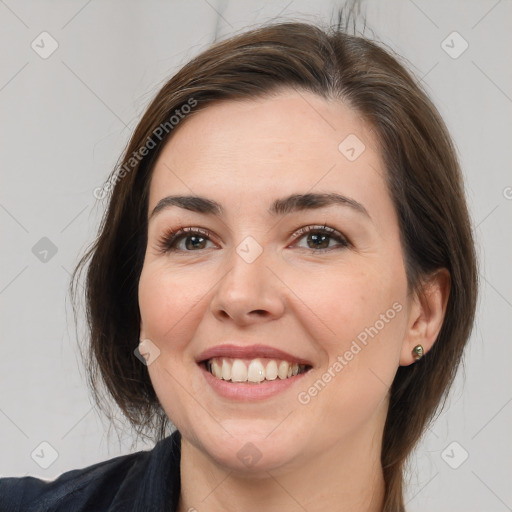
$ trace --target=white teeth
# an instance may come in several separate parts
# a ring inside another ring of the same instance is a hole
[[[249,382],[260,382],[264,380],[266,376],[265,373],[265,369],[260,359],[255,359],[250,362],[247,373],[247,378]],[[236,360],[233,365],[233,368],[238,361]]]
[[[213,358],[207,362],[206,367],[209,372],[216,377],[223,380],[235,382],[242,382],[259,383],[266,380],[271,381],[278,379],[284,379],[292,377],[304,372],[307,366],[280,360],[268,360],[266,367],[264,362],[260,358],[252,359],[247,365],[246,360],[226,358]]]
[[[289,366],[288,362],[284,361],[280,361],[282,362],[279,365],[278,371],[278,375],[280,379],[284,379],[288,377],[288,372]]]
[[[268,380],[275,380],[277,377],[278,373],[278,369],[276,361],[272,360],[270,361],[269,361],[266,367],[265,374],[265,378]]]
[[[215,377],[219,378],[220,380],[222,377],[222,369],[221,365],[219,365],[218,361],[214,359],[211,363],[211,371]]]
[[[226,380],[230,380],[231,378],[231,366],[229,362],[224,359],[222,361],[222,379]]]
[[[232,365],[231,370],[231,380],[234,382],[243,382],[247,381],[248,371],[247,373],[247,368],[243,361],[239,360],[235,360]]]

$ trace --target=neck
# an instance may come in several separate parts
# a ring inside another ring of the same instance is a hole
[[[233,512],[237,511],[254,512],[266,509],[287,512],[336,510],[342,512],[382,512],[384,493],[384,479],[380,460],[382,436],[368,429],[358,432],[332,446],[312,459],[308,459],[288,470],[283,467],[278,470],[264,471],[252,476],[239,475],[229,468],[219,466],[214,460],[182,437],[181,478],[181,492],[178,512],[198,511],[205,512]]]

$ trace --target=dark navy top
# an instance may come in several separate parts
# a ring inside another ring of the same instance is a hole
[[[180,478],[181,434],[177,430],[169,436],[157,443],[153,449],[113,458],[87,467],[66,472],[50,482],[33,477],[18,477],[0,478],[0,512],[86,512],[126,512],[130,511],[153,512],[173,512],[177,510],[181,485]]]

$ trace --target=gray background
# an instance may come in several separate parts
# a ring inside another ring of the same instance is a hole
[[[129,430],[111,432],[91,404],[79,356],[67,288],[72,268],[94,236],[103,206],[93,195],[115,164],[144,109],[163,82],[184,63],[215,40],[277,16],[307,21],[329,21],[338,1],[288,1],[280,2],[194,0],[190,1],[0,1],[0,65],[1,155],[0,223],[2,232],[0,287],[1,322],[0,395],[0,475],[33,475],[47,478],[130,451],[132,438]],[[476,327],[466,354],[465,370],[460,372],[446,408],[427,433],[411,460],[408,511],[512,511],[511,461],[512,388],[510,380],[512,315],[511,226],[512,214],[512,100],[511,37],[512,1],[449,1],[399,0],[380,2],[373,0],[362,3],[369,27],[377,38],[403,56],[427,89],[445,119],[457,145],[466,179],[468,199],[478,238],[482,284]],[[46,58],[39,56],[53,44],[44,30],[59,44],[55,52]],[[46,236],[58,252],[40,253],[49,245]],[[151,446],[138,443],[134,449],[147,449]]]

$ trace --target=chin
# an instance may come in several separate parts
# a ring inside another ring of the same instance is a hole
[[[267,472],[281,469],[285,466],[293,465],[299,454],[304,454],[304,449],[294,441],[301,436],[284,429],[278,432],[276,427],[281,420],[272,422],[263,422],[255,425],[253,421],[248,422],[234,421],[227,422],[226,431],[218,426],[207,434],[204,430],[194,436],[197,448],[227,470],[254,477],[263,476],[268,476]]]

